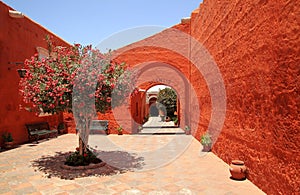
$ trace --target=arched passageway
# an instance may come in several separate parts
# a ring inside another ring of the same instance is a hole
[[[146,100],[147,96],[146,94],[148,89],[156,85],[161,84],[169,86],[175,90],[178,98],[177,105],[180,103],[176,112],[178,117],[180,121],[180,128],[184,129],[185,126],[191,124],[190,105],[190,94],[195,94],[189,83],[183,74],[183,73],[173,66],[172,65],[160,62],[147,62],[147,63],[138,64],[139,74],[137,77],[136,86],[138,86],[138,94],[131,98],[130,105],[131,119],[122,111],[119,116],[115,114],[115,117],[120,117],[116,119],[119,121],[126,120],[126,121],[130,120],[132,121],[131,126],[126,126],[130,128],[126,128],[134,130],[130,133],[136,133],[137,127],[142,125],[147,117],[148,112],[147,111]],[[193,116],[199,120],[199,111],[197,114],[196,111]]]
[[[131,106],[138,102],[144,98],[144,92],[150,85],[165,84],[170,86],[175,89],[178,95],[180,110],[178,116],[180,119],[180,127],[184,129],[187,125],[191,130],[191,132],[197,139],[209,128],[213,129],[218,128],[210,118],[217,118],[216,110],[212,113],[211,105],[218,100],[214,97],[221,96],[217,89],[219,82],[215,82],[212,86],[208,86],[205,76],[214,75],[216,78],[215,69],[206,70],[204,66],[196,66],[194,62],[201,64],[206,63],[210,63],[210,67],[214,66],[208,53],[203,52],[201,46],[197,45],[200,53],[196,54],[199,58],[191,58],[190,51],[190,37],[186,34],[176,29],[169,29],[155,36],[117,50],[113,55],[114,59],[121,62],[126,62],[132,69],[137,69],[140,74],[136,86],[139,86],[139,95],[131,100],[130,110],[133,111]],[[142,113],[130,113],[134,120],[133,124],[126,127],[133,130],[129,133],[133,133],[143,121]],[[199,102],[205,105],[204,109],[200,111]],[[167,44],[171,39],[175,41],[171,44]],[[123,117],[118,117],[118,120],[126,119]],[[218,118],[220,124],[222,121],[222,117]],[[203,57],[206,61],[198,61]],[[197,80],[192,80],[192,75]],[[214,96],[210,98],[211,92]],[[214,90],[210,92],[210,88]]]
[[[143,128],[178,128],[179,120],[178,115],[180,109],[176,91],[172,88],[166,85],[156,85],[152,86],[153,84],[152,82],[145,91],[146,95],[146,99],[141,101],[145,101],[144,109],[143,107],[137,108],[145,112],[138,112],[142,115],[139,117],[144,117],[142,124],[140,124]],[[173,131],[168,130],[169,133]],[[175,131],[178,131],[177,129]],[[144,104],[139,104],[142,105]],[[140,121],[142,120],[137,120]]]
[[[136,66],[144,62],[157,61],[164,62],[173,66],[182,72],[194,88],[198,98],[190,99],[189,118],[192,130],[198,130],[192,134],[198,139],[205,132],[214,133],[213,138],[218,140],[212,150],[226,162],[234,158],[239,157],[246,160],[252,171],[249,177],[267,191],[271,193],[278,192],[278,185],[280,185],[280,192],[291,192],[297,184],[289,176],[297,170],[297,156],[290,151],[296,151],[297,135],[297,113],[293,108],[297,107],[297,100],[298,95],[295,91],[297,87],[297,61],[294,54],[297,49],[299,39],[295,38],[296,18],[299,7],[297,1],[282,2],[276,1],[253,1],[249,2],[235,1],[217,4],[208,0],[191,14],[191,19],[181,23],[156,35],[140,41],[119,50],[118,59],[125,62],[131,66]],[[269,164],[274,171],[280,164],[278,157],[278,152],[288,160],[289,174],[257,168],[260,164]],[[196,112],[200,112],[199,123],[194,122]],[[176,32],[176,28],[191,36],[186,37]],[[270,144],[273,140],[278,138],[283,144]],[[200,102],[201,110],[193,105],[196,100]],[[180,96],[180,102],[185,108],[184,101]],[[204,48],[196,44],[194,40],[202,44]],[[285,150],[287,145],[292,150]],[[270,158],[258,158],[262,156],[267,156]],[[279,40],[274,42],[274,36]],[[266,175],[265,179],[259,175]]]

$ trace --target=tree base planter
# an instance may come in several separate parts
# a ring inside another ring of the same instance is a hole
[[[36,171],[44,173],[42,177],[50,178],[54,177],[67,180],[72,180],[78,178],[89,177],[91,176],[100,177],[108,175],[113,175],[118,174],[124,172],[116,167],[111,166],[107,163],[103,161],[99,162],[93,161],[87,165],[76,165],[78,166],[70,165],[66,165],[66,158],[74,152],[61,152],[54,155],[50,156],[41,157],[32,161],[32,166],[34,169]]]
[[[229,170],[231,174],[231,178],[237,180],[242,180],[246,179],[247,168],[244,163],[243,161],[237,160],[232,160],[232,162],[231,162]]]
[[[107,164],[104,162],[100,162],[102,163],[94,164],[92,163],[88,165],[84,166],[77,166],[61,165],[60,167],[67,170],[83,170],[90,169],[94,169],[105,166]]]

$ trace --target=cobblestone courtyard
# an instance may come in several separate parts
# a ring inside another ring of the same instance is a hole
[[[191,136],[187,135],[113,135],[98,137],[91,137],[91,140],[98,145],[99,155],[107,164],[116,166],[124,171],[102,176],[97,175],[86,177],[83,173],[82,177],[69,180],[56,177],[44,171],[40,171],[33,163],[42,158],[55,156],[58,152],[63,153],[75,150],[78,142],[78,137],[73,134],[66,134],[53,139],[43,141],[38,144],[33,143],[22,145],[17,148],[0,153],[0,194],[265,194],[248,180],[241,181],[237,181],[230,179],[230,174],[228,170],[228,165],[212,153],[202,153],[200,143]]]

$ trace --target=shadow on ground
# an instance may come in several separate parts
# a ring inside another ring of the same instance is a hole
[[[134,169],[140,169],[143,165],[143,158],[139,157],[135,157],[137,155],[126,152],[118,151],[97,151],[97,155],[100,159],[106,163],[104,166],[92,169],[74,170],[68,170],[62,167],[64,164],[66,157],[70,155],[73,152],[56,152],[56,154],[52,156],[43,156],[40,158],[32,161],[32,167],[37,171],[43,172],[47,178],[56,177],[63,179],[70,180],[77,178],[92,176],[99,176],[99,177],[103,176],[119,174],[125,173],[127,171],[131,171]],[[116,164],[118,166],[112,166]]]
[[[94,151],[94,153],[98,155],[96,156],[105,162],[109,165],[123,171],[131,171],[138,170],[142,169],[145,164],[144,162],[144,158],[142,157],[138,157],[137,154],[133,153],[130,153],[122,151]]]

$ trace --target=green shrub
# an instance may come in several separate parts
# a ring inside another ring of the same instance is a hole
[[[175,91],[171,88],[166,88],[161,90],[160,90],[158,94],[157,101],[158,102],[164,106],[163,108],[161,107],[157,108],[159,109],[163,109],[164,112],[166,109],[166,116],[169,116],[171,118],[175,117],[174,112],[177,111],[177,95]]]
[[[174,120],[175,125],[177,122],[178,124],[178,120],[177,116]]]
[[[11,133],[9,132],[5,132],[2,136],[2,137],[5,143],[6,142],[13,142],[13,138]]]
[[[204,146],[210,146],[212,143],[211,136],[207,133],[206,133],[202,135],[201,138],[201,144]]]
[[[72,166],[86,166],[92,163],[96,164],[102,162],[102,161],[95,156],[90,150],[86,150],[88,151],[82,155],[79,154],[79,148],[76,148],[77,151],[73,152],[73,153],[66,157],[65,165]]]

